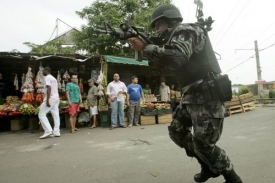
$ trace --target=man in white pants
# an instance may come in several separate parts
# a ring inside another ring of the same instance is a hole
[[[59,100],[58,85],[57,81],[51,74],[51,70],[49,67],[45,67],[43,71],[45,88],[44,89],[44,97],[45,95],[43,102],[40,106],[40,110],[38,115],[42,126],[44,130],[44,134],[40,137],[38,138],[42,139],[46,138],[52,135],[56,137],[60,137],[60,127],[59,106]],[[54,122],[54,131],[52,128],[47,117],[46,116],[48,112],[51,112]]]

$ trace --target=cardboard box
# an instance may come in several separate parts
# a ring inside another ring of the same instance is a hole
[[[140,124],[143,125],[151,125],[156,124],[157,115],[153,116],[140,116],[141,118]]]
[[[172,114],[165,114],[163,115],[158,115],[158,124],[160,124],[171,123],[172,121]]]

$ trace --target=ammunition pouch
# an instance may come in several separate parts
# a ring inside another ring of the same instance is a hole
[[[229,101],[232,99],[232,95],[231,82],[228,77],[228,75],[218,75],[216,76],[212,75],[211,77],[212,79],[208,81],[201,83],[201,87],[204,98],[207,101],[215,100],[219,100],[222,102]]]
[[[220,75],[214,76],[214,79],[215,83],[219,98],[222,101],[220,102],[230,101],[232,99],[232,95],[231,82],[229,79],[227,74],[223,75]]]

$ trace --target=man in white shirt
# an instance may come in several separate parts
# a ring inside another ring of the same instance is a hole
[[[160,92],[159,92],[161,96],[161,101],[168,102],[170,102],[170,90],[169,86],[166,85],[164,81],[161,81]]]
[[[112,109],[111,116],[111,125],[110,130],[114,129],[117,125],[117,115],[119,115],[120,127],[121,127],[125,128],[124,123],[124,113],[125,95],[127,98],[127,88],[125,84],[119,80],[119,74],[115,73],[113,77],[114,80],[108,84],[107,89],[107,95],[111,102],[110,103]]]
[[[43,71],[44,78],[45,82],[44,81],[45,86],[44,91],[44,98],[43,102],[40,106],[40,110],[38,116],[40,120],[42,126],[45,132],[44,133],[40,138],[41,139],[47,138],[48,137],[52,135],[56,137],[60,137],[60,127],[59,106],[59,100],[58,85],[57,81],[51,74],[51,70],[49,67],[45,67]],[[50,111],[54,121],[54,131],[52,128],[46,115]]]

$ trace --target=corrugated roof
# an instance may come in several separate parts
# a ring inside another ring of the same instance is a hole
[[[104,57],[106,62],[116,63],[125,64],[136,65],[145,66],[149,66],[148,63],[148,61],[146,60],[138,61],[134,59],[130,58],[122,57],[110,56],[106,56]]]

